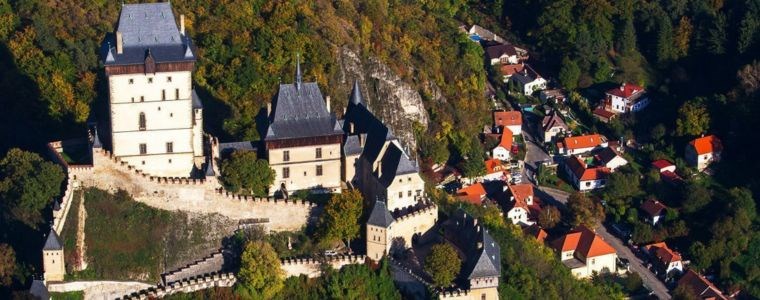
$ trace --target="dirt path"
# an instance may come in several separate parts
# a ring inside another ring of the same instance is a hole
[[[81,198],[79,202],[78,219],[77,225],[76,244],[76,249],[78,256],[79,265],[74,267],[79,271],[87,269],[86,253],[85,232],[85,224],[87,215],[84,203],[85,201],[84,193],[81,193]]]

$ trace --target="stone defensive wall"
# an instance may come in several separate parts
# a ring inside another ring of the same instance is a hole
[[[59,209],[53,209],[53,223],[52,225],[56,232],[61,233],[66,219],[72,203],[74,191],[80,187],[78,182],[71,177],[70,173],[73,172],[92,170],[92,165],[72,165],[68,164],[61,154],[64,146],[84,146],[88,144],[86,139],[71,139],[73,140],[58,141],[52,142],[47,144],[49,154],[52,160],[62,166],[65,173],[66,179],[64,189],[60,201]]]
[[[471,299],[470,291],[468,290],[457,290],[455,291],[444,291],[439,293],[439,299],[457,300],[464,299]]]
[[[206,276],[183,280],[179,282],[173,283],[167,286],[158,286],[152,287],[135,292],[116,299],[118,300],[125,299],[152,299],[161,298],[178,293],[189,293],[200,290],[217,287],[230,287],[234,285],[237,280],[233,273],[224,273],[222,274],[211,274]]]
[[[120,189],[128,192],[135,200],[156,208],[172,211],[178,210],[187,212],[208,214],[215,213],[237,220],[250,219],[269,220],[268,224],[261,224],[269,230],[278,231],[292,231],[301,229],[318,217],[318,206],[308,201],[267,198],[239,195],[225,191],[214,176],[202,179],[175,177],[158,177],[147,174],[121,161],[107,150],[100,148],[92,148],[92,165],[69,165],[61,155],[61,149],[66,144],[76,143],[76,141],[60,141],[47,144],[53,159],[64,167],[69,179],[64,197],[70,197],[71,187],[95,187],[113,192]],[[62,215],[63,221],[65,218],[66,206]],[[79,143],[87,143],[85,138]],[[54,223],[62,226],[62,221]],[[219,174],[218,168],[214,173]]]
[[[174,271],[167,273],[161,275],[162,279],[162,285],[166,286],[187,279],[200,277],[209,274],[221,273],[225,266],[226,260],[230,254],[225,252],[225,250],[220,250],[204,258],[187,265]]]
[[[338,270],[342,268],[343,266],[353,264],[364,264],[366,260],[366,255],[339,255],[337,256],[326,257],[324,261],[322,261],[312,258],[292,258],[281,260],[281,268],[285,273],[287,277],[305,275],[312,279],[321,276],[322,264],[329,264],[333,269]]]

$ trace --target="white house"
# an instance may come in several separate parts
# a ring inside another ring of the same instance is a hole
[[[676,252],[669,248],[665,242],[660,242],[647,245],[644,247],[655,260],[658,271],[662,271],[667,276],[680,275],[683,271],[683,264],[681,256],[678,252]]]
[[[490,159],[485,161],[486,174],[480,178],[484,181],[493,181],[497,180],[506,181],[508,173],[508,167],[502,164],[499,159]]]
[[[520,111],[493,111],[493,117],[494,127],[498,133],[499,128],[508,128],[513,135],[521,135],[522,131],[522,115]]]
[[[575,156],[570,156],[565,159],[565,165],[564,163],[565,170],[571,181],[579,191],[586,191],[601,188],[605,186],[609,175],[612,171],[611,169],[604,166],[589,166],[581,157]],[[583,158],[585,159],[589,159],[593,160],[593,158]]]
[[[595,272],[599,274],[606,273],[617,273],[617,255],[615,249],[594,232],[586,227],[581,225],[570,232],[551,243],[552,247],[559,253],[562,263],[571,270],[571,273],[577,278],[587,278],[593,275]]]
[[[643,202],[641,206],[642,211],[644,211],[646,215],[646,220],[654,226],[665,216],[667,206],[658,201],[650,198]]]
[[[650,101],[646,94],[646,91],[641,87],[637,85],[628,83],[624,83],[618,88],[608,90],[606,94],[607,98],[605,99],[609,105],[608,107],[614,112],[619,113],[636,112],[646,107]]]
[[[499,44],[501,45],[496,45],[486,48],[486,53],[491,64],[491,65],[508,64],[518,64],[518,54],[514,46],[509,44]]]
[[[686,147],[685,154],[686,161],[693,167],[697,168],[697,170],[702,171],[708,167],[711,163],[720,161],[721,155],[723,149],[721,141],[715,135],[709,135],[707,136],[701,137],[691,141]]]
[[[614,170],[620,167],[628,164],[628,161],[623,158],[616,150],[611,147],[606,147],[596,152],[594,156],[595,159],[599,164],[611,169]]]
[[[510,153],[512,146],[513,135],[511,130],[507,127],[503,128],[499,143],[492,151],[492,157],[499,160],[506,161],[510,159]]]
[[[588,135],[569,137],[565,137],[557,146],[559,153],[565,155],[570,155],[579,154],[592,151],[596,149],[608,147],[608,143],[607,139],[603,136],[599,134],[592,134]]]
[[[547,81],[539,74],[527,64],[525,64],[525,67],[522,72],[516,73],[509,78],[515,82],[516,82],[520,89],[526,96],[531,95],[535,92],[546,89]]]
[[[547,114],[542,121],[542,126],[544,138],[545,143],[551,142],[557,135],[568,131],[568,127],[561,116],[557,110],[553,110]]]
[[[504,206],[504,210],[506,213],[508,221],[509,220],[516,225],[529,226],[535,224],[536,215],[540,210],[539,203],[534,198],[533,184],[518,184],[516,185],[509,185],[504,188],[509,191],[507,200]]]

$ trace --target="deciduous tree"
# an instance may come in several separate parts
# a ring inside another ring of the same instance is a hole
[[[710,121],[710,116],[705,106],[703,99],[697,99],[685,102],[678,110],[678,118],[676,121],[676,133],[680,136],[696,136],[705,132],[709,129]]]
[[[271,169],[267,160],[262,159],[258,159],[256,153],[252,151],[239,150],[232,153],[231,158],[223,162],[221,166],[221,178],[226,187],[233,192],[239,192],[243,194],[250,194],[258,196],[266,196],[267,190],[273,183],[275,176],[275,172]]]
[[[560,82],[565,88],[569,90],[575,90],[578,86],[578,81],[581,74],[581,71],[577,63],[566,56],[562,61],[562,66],[560,70],[559,77]]]
[[[262,241],[252,241],[247,243],[241,257],[241,265],[240,270],[237,275],[239,284],[241,285],[241,293],[247,293],[248,298],[255,298],[270,299],[283,288],[284,273],[281,269],[281,264],[276,252],[269,243]]]
[[[590,199],[586,194],[579,192],[575,192],[569,196],[567,203],[568,208],[572,216],[572,225],[576,226],[581,225],[585,225],[588,227],[593,228],[597,227],[604,218],[604,209],[601,204]]]
[[[338,194],[333,194],[325,207],[321,221],[324,232],[324,238],[326,242],[345,240],[347,246],[350,246],[350,240],[359,236],[361,227],[358,221],[361,216],[362,210],[363,198],[361,194],[358,190],[348,190]]]
[[[46,206],[52,204],[51,200],[59,195],[62,182],[64,178],[64,174],[60,166],[44,160],[38,154],[13,148],[0,162],[0,205],[2,212],[2,220],[15,219],[34,228],[41,222],[41,212]]]
[[[15,271],[16,262],[15,253],[13,249],[9,245],[5,244],[0,244],[0,286],[6,286],[10,285],[12,281],[12,277]]]
[[[541,209],[539,214],[538,223],[544,228],[550,229],[554,227],[558,224],[561,219],[561,214],[558,208],[552,205],[548,205]]]
[[[450,245],[446,243],[433,245],[430,254],[425,258],[424,269],[433,279],[434,284],[440,287],[448,286],[456,277],[461,267],[461,261],[455,249]]]

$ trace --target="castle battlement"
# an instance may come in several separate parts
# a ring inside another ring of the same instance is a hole
[[[237,279],[233,273],[216,273],[184,280],[166,286],[160,285],[141,290],[116,299],[121,299],[125,300],[130,299],[146,299],[161,298],[178,293],[188,293],[200,290],[216,287],[232,287],[237,281]]]
[[[180,282],[185,279],[192,278],[205,274],[214,274],[222,271],[225,265],[225,249],[220,249],[212,254],[188,264],[173,271],[161,275],[163,285],[168,285],[176,282]]]
[[[436,204],[432,202],[428,202],[418,207],[412,206],[408,207],[409,209],[408,211],[405,207],[403,214],[399,214],[399,216],[394,216],[395,221],[398,223],[402,223],[418,217],[431,212],[437,215],[437,210],[438,208]]]
[[[285,273],[287,277],[305,275],[310,278],[313,278],[321,276],[322,270],[321,266],[324,264],[329,264],[333,269],[340,270],[344,265],[359,264],[364,264],[366,260],[366,255],[336,255],[338,256],[326,257],[322,260],[311,257],[297,258],[288,258],[281,260],[281,268]]]

